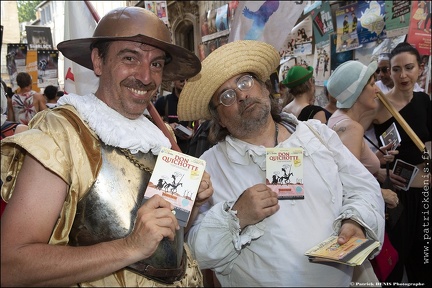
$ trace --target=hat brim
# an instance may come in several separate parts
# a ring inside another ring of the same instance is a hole
[[[185,79],[197,74],[201,68],[201,63],[195,54],[181,47],[143,35],[135,35],[137,36],[125,37],[95,37],[69,40],[59,43],[57,47],[60,52],[67,58],[93,71],[93,64],[91,58],[91,52],[90,45],[99,41],[130,41],[144,43],[160,49],[166,52],[171,57],[171,61],[165,65],[163,73],[163,81],[171,81]]]
[[[249,40],[241,40],[226,44],[218,48],[203,60],[201,72],[192,78],[188,79],[180,95],[179,99],[177,112],[179,119],[183,121],[203,119],[209,120],[211,117],[208,107],[210,101],[217,89],[224,83],[231,78],[239,74],[248,72],[255,74],[261,81],[266,81],[279,65],[280,57],[276,49],[272,46],[264,42]]]

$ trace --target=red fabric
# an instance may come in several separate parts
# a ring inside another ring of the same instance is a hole
[[[7,204],[3,199],[0,199],[1,201],[1,210],[0,213],[1,211],[0,217],[2,215],[6,207],[6,203]]]
[[[387,234],[387,232],[385,232],[383,245],[382,249],[378,255],[373,259],[371,261],[374,271],[378,279],[383,282],[387,279],[390,274],[398,261],[398,253],[391,243]]]

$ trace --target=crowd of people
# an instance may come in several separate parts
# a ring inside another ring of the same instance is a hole
[[[371,261],[381,253],[385,232],[399,255],[399,261],[386,281],[397,287],[403,281],[427,286],[431,284],[429,259],[426,255],[430,234],[428,225],[431,134],[431,100],[429,95],[418,90],[417,81],[424,71],[424,64],[417,50],[407,42],[398,44],[392,51],[365,65],[358,61],[347,61],[338,67],[324,84],[328,104],[323,107],[315,104],[315,84],[313,67],[293,66],[276,88],[269,80],[280,64],[279,52],[269,44],[254,40],[239,40],[223,45],[211,53],[201,62],[194,53],[172,43],[170,30],[154,13],[140,7],[121,7],[108,12],[99,22],[91,38],[65,40],[56,46],[65,57],[94,71],[99,79],[98,89],[85,95],[64,94],[54,86],[47,86],[41,94],[32,90],[32,80],[28,72],[17,75],[18,91],[8,94],[6,85],[2,83],[1,195],[2,199],[1,232],[1,286],[124,286],[179,287],[208,286],[273,287],[282,286],[311,287],[380,286]],[[181,227],[174,212],[174,204],[157,194],[146,200],[144,196],[161,147],[172,147],[171,141],[176,141],[181,152],[206,160],[206,168],[198,189],[188,225]],[[361,265],[354,267],[340,263],[312,263],[303,253],[332,234],[341,246],[353,237],[372,239],[381,243]],[[286,198],[266,183],[266,153],[270,147],[285,151],[300,150],[302,154],[302,177],[295,179],[301,198]],[[406,179],[391,172],[397,158],[416,166],[418,171],[407,190],[398,188],[406,184]],[[418,136],[426,148],[422,152],[398,118],[376,96],[381,92]],[[399,146],[381,144],[378,140],[393,122],[402,137]],[[172,82],[172,93],[154,100],[163,81]],[[386,214],[397,207],[403,208],[395,225],[388,225]],[[280,91],[287,100],[282,106],[274,90]],[[382,186],[389,177],[394,186],[390,188]],[[159,116],[148,113],[153,108]]]

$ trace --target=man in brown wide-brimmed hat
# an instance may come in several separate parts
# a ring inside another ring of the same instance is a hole
[[[192,53],[171,43],[170,31],[156,15],[142,8],[128,7],[112,10],[100,20],[91,38],[64,41],[57,46],[64,56],[93,71],[100,79],[97,91],[83,96],[69,94],[62,97],[57,108],[40,112],[29,125],[31,129],[19,136],[2,140],[2,196],[8,204],[2,217],[1,234],[1,286],[8,286],[145,286],[202,286],[202,277],[196,262],[191,259],[187,246],[183,244],[184,227],[180,227],[172,211],[173,205],[156,195],[142,204],[143,196],[158,154],[162,146],[171,147],[170,142],[158,128],[142,115],[162,81],[189,78],[198,73],[201,67],[199,59]],[[214,192],[208,174],[204,174],[192,213]]]

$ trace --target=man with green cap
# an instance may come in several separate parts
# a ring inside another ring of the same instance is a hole
[[[171,147],[170,142],[158,128],[143,115],[151,100],[163,80],[170,81],[192,77],[200,71],[200,60],[192,53],[171,43],[171,33],[163,22],[150,11],[137,7],[123,7],[112,10],[100,20],[91,38],[68,40],[58,44],[58,49],[68,58],[93,71],[100,79],[97,92],[82,96],[70,94],[61,97],[57,109],[41,111],[30,124],[30,130],[2,141],[2,197],[8,204],[2,216],[1,235],[1,286],[50,286],[109,287],[122,286],[181,287],[202,286],[202,277],[196,262],[191,257],[187,246],[183,245],[184,228],[180,227],[172,211],[173,205],[156,194],[143,203],[144,194],[158,154],[163,146]],[[202,179],[191,218],[212,193],[209,176],[205,174]]]
[[[309,119],[315,119],[319,120],[323,123],[327,122],[324,109],[321,107],[313,104],[315,100],[315,85],[313,75],[313,69],[310,65],[306,68],[302,66],[295,66],[290,68],[285,79],[281,83],[288,88],[288,92],[293,96],[293,100],[284,107],[282,111],[287,113],[291,113],[296,116],[298,120],[305,121]]]

